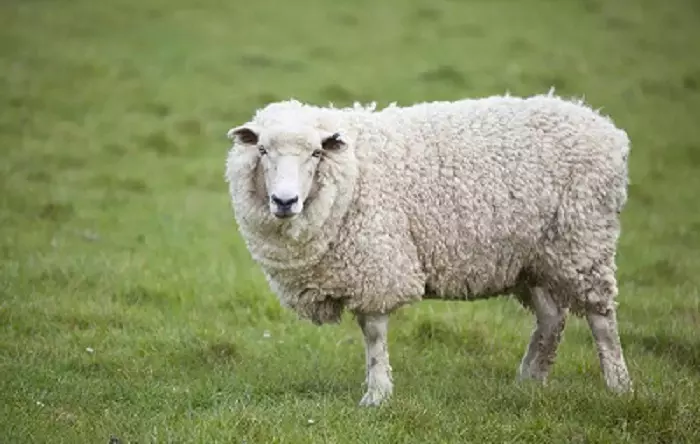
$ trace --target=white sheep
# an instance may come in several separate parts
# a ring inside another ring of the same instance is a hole
[[[293,100],[270,104],[256,113],[252,120],[227,132],[234,142],[227,159],[226,175],[237,225],[254,260],[261,266],[271,288],[284,305],[317,324],[339,321],[344,308],[354,313],[365,338],[367,390],[360,405],[377,405],[391,395],[393,388],[387,343],[388,316],[400,306],[424,299],[474,300],[510,294],[536,315],[536,325],[518,371],[518,378],[545,381],[556,354],[568,311],[586,317],[596,344],[606,386],[617,393],[633,390],[619,340],[616,317],[616,246],[620,230],[619,214],[626,200],[629,137],[608,119],[581,103],[560,99],[551,93],[527,98],[500,96],[451,102],[433,102],[404,107],[392,105],[380,111],[359,105],[343,109],[316,107]]]

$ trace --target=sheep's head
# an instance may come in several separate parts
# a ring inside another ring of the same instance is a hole
[[[254,124],[250,123],[229,130],[228,137],[244,150],[250,150],[251,155],[257,156],[262,172],[267,202],[270,212],[280,219],[293,218],[303,211],[309,199],[313,197],[318,186],[316,179],[320,164],[336,155],[336,161],[347,148],[347,142],[340,133],[322,131],[312,128],[296,128],[268,127],[262,128]]]

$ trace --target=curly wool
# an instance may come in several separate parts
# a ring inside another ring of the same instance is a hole
[[[318,168],[314,192],[302,215],[282,222],[270,214],[257,156],[235,146],[229,151],[226,173],[236,221],[252,257],[260,264],[271,288],[283,304],[316,323],[338,322],[345,308],[356,313],[387,313],[417,300],[434,298],[470,300],[512,293],[527,307],[529,303],[528,289],[535,284],[553,290],[559,305],[569,307],[578,314],[591,307],[605,313],[617,295],[614,258],[619,231],[619,214],[626,200],[629,137],[604,116],[579,101],[568,101],[550,94],[523,98],[504,96],[388,107],[377,112],[374,107],[324,108],[293,101],[274,103],[258,111],[251,121],[260,128],[283,125],[292,128],[341,132],[350,144],[344,157],[325,159]]]

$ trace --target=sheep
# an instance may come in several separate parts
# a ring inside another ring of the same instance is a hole
[[[593,337],[606,387],[616,393],[633,391],[619,337],[616,315],[617,286],[615,257],[620,229],[619,216],[627,199],[629,139],[625,131],[616,127],[611,119],[578,100],[563,99],[552,92],[526,97],[505,95],[387,107],[378,111],[375,104],[339,108],[315,106],[293,99],[272,103],[257,111],[250,121],[227,131],[232,144],[227,156],[225,176],[238,229],[252,257],[259,264],[270,287],[284,306],[317,325],[339,322],[344,310],[353,314],[364,336],[366,392],[360,400],[360,406],[379,406],[394,393],[387,341],[389,316],[400,307],[425,299],[474,300],[505,296],[514,298],[537,319],[531,337],[516,373],[516,379],[546,383],[569,313],[586,318]]]

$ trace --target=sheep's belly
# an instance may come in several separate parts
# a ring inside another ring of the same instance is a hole
[[[496,264],[485,262],[477,267],[456,267],[450,271],[436,272],[429,274],[425,287],[423,299],[465,300],[470,301],[486,299],[512,293],[515,287],[521,284],[525,277],[520,262],[516,260],[501,264]]]

